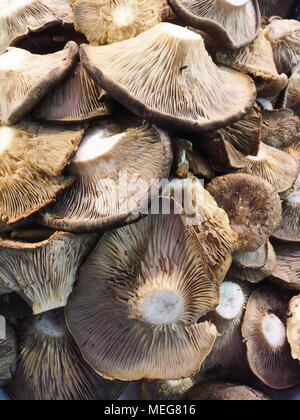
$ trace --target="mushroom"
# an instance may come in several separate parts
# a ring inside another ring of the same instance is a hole
[[[300,140],[298,137],[295,143],[294,143],[290,146],[284,149],[284,151],[288,152],[290,154],[295,157],[298,161],[300,164]]]
[[[300,169],[300,165],[296,158],[285,152],[261,143],[258,155],[256,156],[248,156],[244,159],[245,165],[239,172],[251,174],[258,176],[267,181],[272,185],[279,194],[288,191],[295,183],[299,175]]]
[[[287,199],[283,203],[283,207],[282,220],[278,230],[273,233],[273,237],[277,239],[282,241],[295,242],[300,243],[300,175],[296,181],[294,190],[288,195]]]
[[[273,16],[279,16],[283,18],[287,18],[288,17],[292,14],[296,1],[294,0],[258,0],[258,2],[261,12],[262,16],[270,17]]]
[[[292,355],[293,359],[300,361],[300,295],[299,295],[292,298],[289,304],[289,317],[287,320],[287,338],[292,350]]]
[[[179,400],[183,399],[187,391],[193,386],[195,382],[192,378],[184,378],[178,380],[158,381],[160,380],[152,381],[143,381],[140,383],[140,387],[139,391],[141,400]]]
[[[81,59],[86,70],[97,83],[115,99],[141,118],[158,125],[189,132],[195,132],[217,129],[240,119],[250,110],[254,103],[256,95],[254,84],[248,76],[236,70],[215,65],[205,49],[203,40],[201,36],[185,28],[168,23],[161,23],[134,38],[111,45],[97,47],[86,45],[81,45]]]
[[[262,111],[262,121],[263,119],[261,134],[261,142],[273,147],[280,149],[284,149],[291,146],[297,142],[300,142],[300,123],[299,118],[294,114],[292,110],[283,108],[285,109],[265,110]]]
[[[25,50],[11,47],[4,54],[0,56],[0,94],[3,99],[0,105],[0,118],[5,125],[12,125],[17,123],[33,109],[46,94],[46,93],[68,75],[74,65],[78,57],[78,47],[75,42],[70,41],[63,50],[50,54],[44,55],[32,54]]]
[[[274,242],[274,246],[277,258],[277,263],[273,271],[271,280],[286,289],[296,290],[300,291],[300,251],[298,243],[294,243],[278,242]]]
[[[229,274],[230,277],[235,278],[253,283],[258,283],[271,276],[276,266],[276,255],[272,245],[269,241],[260,247],[257,251],[251,252],[238,252],[233,254],[233,263],[230,269]]]
[[[215,178],[208,184],[207,189],[214,198],[220,207],[225,210],[228,215],[231,228],[239,235],[239,247],[237,250],[241,252],[248,252],[255,251],[267,241],[280,224],[282,215],[281,202],[279,197],[274,188],[266,181],[254,175],[239,173],[241,174],[231,174]]]
[[[32,32],[39,32],[42,30],[59,24],[72,22],[72,12],[68,0],[1,0],[0,21],[0,30],[1,34],[0,51],[1,55],[9,45],[13,45],[20,39]]]
[[[300,65],[297,65],[293,70],[291,77],[289,79],[288,84],[285,90],[282,103],[282,106],[290,109],[298,116],[300,116]]]
[[[215,308],[218,303],[218,285],[206,262],[196,237],[186,230],[181,215],[151,215],[134,224],[104,234],[98,245],[81,269],[77,283],[66,307],[67,324],[83,356],[96,372],[105,378],[125,380],[153,379],[172,380],[190,376],[200,368],[203,361],[211,350],[218,335],[216,327],[208,322],[197,323],[199,318]]]
[[[300,364],[291,358],[291,350],[286,337],[286,329],[288,305],[290,297],[289,294],[274,286],[267,285],[253,292],[248,302],[242,329],[242,333],[246,342],[248,362],[254,374],[264,383],[268,386],[274,389],[288,389],[300,383]]]
[[[293,20],[277,20],[275,19],[265,28],[264,33],[265,37],[271,42],[272,46],[275,64],[279,73],[285,73],[289,74],[296,65],[300,63],[299,59],[300,55],[300,43],[299,39],[300,29],[300,22]]]
[[[0,295],[0,315],[8,320],[16,320],[30,316],[32,312],[25,300],[20,297],[17,293],[13,292],[9,289],[9,293]]]
[[[91,234],[78,236],[62,232],[55,232],[46,240],[42,242],[32,243],[21,242],[10,240],[3,238],[0,239],[0,280],[1,284],[15,291],[29,303],[33,310],[34,315],[56,308],[65,306],[69,295],[71,292],[77,271],[84,259],[95,245],[98,239],[97,235]]]
[[[257,37],[260,25],[260,11],[256,0],[187,0],[168,0],[176,15],[184,20],[188,24],[193,27],[200,29],[206,32],[216,40],[220,46],[224,48],[235,49],[240,48],[249,44]]]
[[[203,154],[199,153],[198,151],[193,149],[191,152],[189,149],[186,153],[187,160],[189,164],[189,167],[191,171],[196,177],[200,178],[211,179],[213,178],[214,174],[213,170],[210,164]]]
[[[53,207],[46,209],[39,218],[46,225],[56,229],[66,230],[77,233],[104,230],[133,222],[140,218],[143,213],[147,211],[149,198],[159,181],[168,177],[172,161],[172,156],[170,140],[167,134],[158,128],[145,125],[138,121],[128,122],[121,119],[101,121],[87,132],[67,171],[71,175],[76,175],[77,180],[72,187],[63,194]]]
[[[210,401],[223,400],[227,401],[234,400],[239,400],[243,401],[248,400],[272,400],[269,396],[255,389],[245,385],[240,385],[232,383],[219,381],[206,381],[193,386],[187,393],[185,396],[185,400],[206,400]]]
[[[59,192],[68,187],[74,182],[75,178],[60,175],[76,150],[83,136],[83,132],[80,126],[58,127],[45,124],[39,124],[30,120],[24,120],[14,127],[0,126],[0,177],[1,181],[0,188],[1,199],[0,204],[0,223],[13,224],[33,214],[53,201]]]
[[[18,330],[18,337],[20,341],[19,364],[17,371],[7,390],[11,398],[15,400],[111,400],[117,398],[128,384],[118,381],[106,381],[102,378],[98,377],[81,357],[77,348],[67,331],[62,310],[55,310],[23,321]]]
[[[71,3],[73,9],[74,17],[75,29],[85,35],[91,45],[102,45],[114,43],[134,37],[154,26],[161,22],[168,13],[166,0],[108,0],[103,2],[103,0],[72,0]]]
[[[105,96],[105,92],[91,79],[83,68],[82,63],[78,63],[74,69],[70,77],[64,80],[53,88],[42,100],[38,105],[34,111],[34,116],[39,120],[65,122],[72,122],[83,121],[103,116],[108,116],[111,112],[111,107]]]
[[[1,318],[0,331],[0,386],[4,386],[10,382],[15,372],[17,365],[17,343],[15,334],[12,328],[6,323],[5,318]]]

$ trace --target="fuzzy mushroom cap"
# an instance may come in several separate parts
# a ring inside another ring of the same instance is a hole
[[[298,243],[274,242],[274,246],[277,258],[277,263],[272,273],[272,281],[277,283],[286,289],[296,290],[300,291],[300,251]]]
[[[12,328],[6,323],[4,318],[1,319],[0,342],[0,386],[3,386],[10,382],[15,372],[17,365],[17,343],[16,339],[15,334]]]
[[[84,67],[95,81],[114,98],[140,117],[161,126],[166,126],[193,132],[216,129],[241,119],[253,105],[256,95],[255,88],[253,82],[248,76],[233,69],[216,66],[205,49],[204,43],[201,36],[185,28],[168,23],[162,23],[134,38],[108,46],[96,47],[85,45],[81,46],[81,56]],[[113,61],[115,66],[110,66]]]
[[[287,320],[287,333],[288,341],[291,347],[292,351],[292,357],[295,359],[300,361],[300,295],[292,298],[289,305],[289,317]]]
[[[196,323],[200,317],[216,307],[218,300],[218,288],[216,280],[210,271],[196,240],[187,235],[181,217],[177,215],[154,215],[143,219],[137,223],[105,234],[96,249],[81,269],[78,283],[68,302],[66,313],[68,328],[75,339],[86,361],[101,375],[107,378],[124,380],[155,379],[167,380],[188,377],[200,368],[201,364],[211,350],[218,334],[215,326],[207,322]]]
[[[212,400],[222,400],[226,401],[235,400],[239,400],[243,401],[248,400],[271,400],[271,398],[265,394],[247,386],[243,385],[239,385],[231,383],[218,381],[211,381],[209,382],[205,382],[195,385],[189,390],[185,396],[185,399],[190,400]]]
[[[275,16],[279,16],[283,18],[286,18],[290,16],[293,10],[295,4],[295,0],[258,0],[258,2],[261,12],[262,16],[269,17]]]
[[[13,125],[19,121],[34,108],[47,92],[68,75],[75,63],[78,57],[78,47],[75,42],[70,41],[63,50],[52,54],[43,55],[33,54],[25,50],[11,47],[7,52],[0,56],[0,91],[1,97],[6,99],[1,101],[0,112],[0,118],[4,124]]]
[[[156,25],[163,20],[165,8],[167,3],[166,0],[110,0],[106,1],[100,0],[71,0],[73,10],[76,30],[83,33],[91,45],[102,45],[114,43],[134,37]]]
[[[265,28],[264,33],[265,37],[271,42],[272,46],[275,64],[279,73],[290,73],[295,66],[300,63],[300,22],[293,20],[274,20]]]
[[[71,122],[88,120],[102,116],[106,116],[110,114],[110,106],[108,102],[105,98],[105,92],[91,79],[83,68],[82,63],[78,63],[69,77],[60,83],[46,95],[44,99],[38,105],[33,114],[38,120],[65,122]]]
[[[294,185],[299,175],[300,167],[296,158],[285,152],[261,143],[258,155],[256,156],[247,156],[245,159],[245,166],[240,171],[240,172],[252,174],[258,176],[267,181],[273,186],[278,193],[282,193],[287,191]]]
[[[72,339],[68,334],[64,319],[63,312],[55,310],[22,322],[18,334],[20,342],[19,366],[12,382],[8,388],[9,395],[15,400],[112,400],[118,398],[127,384],[119,381],[107,381],[95,374],[92,370],[82,359]]]
[[[129,128],[123,126],[123,122],[106,121],[92,128],[86,135],[68,170],[68,173],[77,176],[77,180],[71,188],[63,194],[53,207],[48,209],[42,215],[42,223],[55,228],[75,232],[97,231],[127,224],[140,218],[147,211],[150,194],[160,180],[168,177],[172,161],[172,154],[169,136],[158,128],[145,125],[133,126]]]
[[[285,389],[290,388],[296,385],[300,382],[300,364],[291,358],[291,350],[286,337],[286,327],[288,307],[290,297],[288,293],[285,294],[281,289],[271,286],[265,286],[253,292],[248,302],[242,329],[243,338],[246,340],[248,359],[251,369],[256,376],[269,387],[276,389]]]
[[[262,117],[263,121],[261,133],[261,141],[268,145],[279,149],[283,149],[287,148],[300,141],[300,124],[299,117],[294,115],[293,111],[289,109],[283,108],[284,109],[266,110],[262,111]]]
[[[290,109],[298,116],[300,116],[300,67],[298,64],[293,70],[293,72],[288,82],[288,84],[284,94],[283,102],[283,106]]]
[[[159,381],[161,380],[153,381],[142,381],[140,384],[140,396],[142,400],[181,400],[184,396],[187,391],[193,386],[195,382],[192,378],[185,378],[177,380]]]
[[[76,150],[83,136],[83,132],[79,126],[58,127],[37,123],[29,120],[25,120],[17,125],[10,127],[0,125],[0,192],[1,196],[0,207],[0,222],[10,224],[14,223],[29,216],[38,211],[54,200],[59,192],[68,187],[76,180],[72,177],[67,177],[60,175]]]
[[[168,0],[175,13],[191,26],[202,30],[206,32],[219,42],[222,47],[233,49],[240,48],[251,43],[257,36],[260,23],[260,14],[257,2],[256,0],[206,0],[202,1],[184,0]]]
[[[1,34],[0,47],[0,54],[4,53],[7,47],[32,32],[39,31],[45,28],[61,23],[72,23],[72,11],[69,2],[66,0],[1,0],[0,21],[0,30]]]
[[[247,174],[230,174],[216,178],[209,184],[207,188],[210,193],[215,199],[219,206],[225,210],[228,215],[231,227],[239,235],[239,251],[244,252],[248,252],[255,251],[266,242],[279,225],[282,217],[281,201],[278,195],[272,186],[266,181],[256,176]]]
[[[10,240],[0,239],[0,283],[18,293],[32,306],[34,315],[56,308],[65,306],[69,295],[71,293],[77,271],[84,259],[94,246],[98,239],[98,235],[91,234],[87,235],[74,235],[61,232],[56,232],[49,239],[42,242],[34,243],[30,243],[18,242]]]

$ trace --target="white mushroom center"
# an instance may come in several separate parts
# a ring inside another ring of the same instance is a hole
[[[0,15],[2,17],[10,16],[11,15],[18,10],[34,2],[32,1],[34,0],[1,0]]]
[[[161,23],[160,26],[163,30],[164,32],[177,39],[184,40],[198,40],[203,38],[198,34],[192,31],[180,26],[168,23]]]
[[[14,129],[10,127],[4,127],[0,128],[0,156],[5,153],[5,151],[9,149],[10,145],[11,145],[15,135],[15,129]]]
[[[243,291],[241,287],[237,284],[233,282],[225,282],[221,285],[220,292],[220,302],[218,306],[215,311],[220,316],[224,319],[229,320],[233,320],[239,315],[242,310],[245,303],[245,299]]]
[[[229,6],[240,7],[241,7],[248,3],[249,0],[221,0],[221,2],[222,2]]]
[[[65,334],[65,329],[52,320],[51,318],[44,314],[40,318],[35,321],[35,327],[45,335],[49,335],[55,337],[63,337]]]
[[[159,325],[162,324],[171,324],[177,322],[181,315],[184,307],[183,300],[179,294],[171,290],[164,289],[152,292],[146,295],[142,300],[140,304],[140,311],[145,320],[150,323]]]
[[[285,327],[283,323],[276,315],[272,314],[268,314],[263,318],[262,323],[262,332],[265,339],[272,349],[279,349],[284,346],[286,339],[286,331]]]
[[[260,162],[258,161],[263,161],[267,160],[268,156],[265,148],[261,145],[258,152],[257,156],[253,156],[251,155],[247,156],[247,160],[248,159],[255,162],[255,161]]]
[[[117,26],[121,27],[125,27],[133,23],[135,18],[135,14],[133,9],[131,7],[125,6],[121,6],[116,8],[113,12],[113,21]]]
[[[289,204],[295,205],[299,205],[300,203],[300,176],[299,176],[295,184],[296,189],[295,190],[292,194],[289,195],[287,200]]]
[[[15,49],[13,48],[4,54],[0,56],[0,70],[5,71],[16,71],[20,69],[24,68],[24,63],[26,60],[29,53],[25,50],[19,49]]]

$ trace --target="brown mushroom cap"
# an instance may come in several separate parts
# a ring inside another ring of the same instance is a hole
[[[296,385],[300,382],[300,364],[291,358],[291,350],[286,337],[286,327],[288,306],[290,297],[288,293],[284,293],[281,289],[269,285],[261,288],[253,292],[248,302],[242,330],[243,337],[246,341],[248,356],[248,360],[253,373],[263,382],[268,386],[275,389],[285,389],[290,388]]]
[[[0,55],[4,52],[9,45],[13,45],[20,39],[32,32],[38,32],[45,28],[63,23],[72,23],[72,11],[67,0],[1,0],[0,23],[1,40],[0,45]]]
[[[163,179],[168,177],[172,161],[172,154],[170,140],[167,134],[158,128],[142,125],[140,121],[135,120],[133,124],[118,120],[102,120],[87,133],[67,172],[78,177],[77,180],[72,187],[63,194],[53,207],[49,207],[41,214],[41,222],[53,228],[79,233],[103,230],[128,224],[139,219],[144,211],[148,210],[148,201],[156,183]]]
[[[207,322],[197,323],[198,319],[216,306],[218,302],[218,286],[197,243],[197,238],[187,235],[180,215],[156,215],[149,216],[134,224],[106,233],[93,253],[81,269],[78,282],[68,302],[66,313],[68,328],[75,339],[85,359],[98,373],[107,378],[124,380],[153,379],[167,380],[188,377],[200,368],[201,364],[212,348],[217,336],[216,327]]]
[[[14,331],[5,321],[5,318],[2,317],[0,327],[0,386],[3,386],[10,382],[15,372],[17,365],[17,343]]]
[[[233,69],[216,66],[205,49],[202,37],[188,29],[168,23],[161,23],[134,38],[111,45],[100,47],[96,47],[85,45],[81,46],[81,59],[86,70],[95,81],[114,98],[140,117],[158,125],[191,132],[216,129],[241,119],[253,105],[256,95],[254,84],[248,76]]]
[[[209,0],[203,1],[183,0],[168,0],[176,15],[184,20],[188,24],[193,27],[200,29],[212,36],[222,47],[232,49],[240,48],[249,44],[257,37],[260,24],[260,11],[256,0],[246,0],[237,2],[230,0]]]
[[[94,246],[98,239],[98,235],[91,234],[87,235],[74,235],[61,232],[56,232],[43,242],[33,243],[18,242],[10,240],[0,239],[0,280],[1,284],[20,294],[32,307],[35,315],[59,307],[65,306],[69,295],[71,292],[77,271],[84,259]]]
[[[299,176],[300,166],[296,158],[285,152],[261,143],[258,155],[256,156],[247,156],[245,159],[245,165],[239,172],[252,174],[258,176],[267,181],[275,188],[276,192],[281,193],[288,191],[294,184]]]
[[[63,50],[52,54],[43,55],[31,54],[30,52],[17,48],[9,48],[7,52],[0,57],[0,94],[3,99],[0,105],[0,117],[3,123],[7,125],[11,125],[15,124],[31,111],[46,94],[52,88],[68,75],[75,63],[78,57],[78,47],[75,42],[70,41]]]
[[[186,154],[190,169],[195,176],[199,178],[212,179],[214,175],[214,172],[210,164],[203,154],[199,153],[196,149],[191,151],[187,151],[187,153]]]
[[[275,282],[286,289],[296,290],[300,290],[300,251],[298,243],[274,242],[274,246],[277,258],[277,263],[272,273],[272,281]]]
[[[181,400],[189,389],[193,386],[195,382],[192,378],[183,378],[185,379],[162,381],[158,380],[154,381],[142,381],[139,386],[139,391],[141,400]]]
[[[300,295],[293,297],[289,304],[289,317],[287,320],[287,338],[292,350],[292,357],[295,359],[300,361]]]
[[[109,400],[116,399],[128,384],[118,381],[106,381],[95,374],[92,370],[82,359],[72,339],[67,332],[64,319],[63,312],[55,310],[26,320],[21,323],[18,333],[20,344],[19,366],[12,382],[7,389],[11,397],[15,400]]]
[[[258,0],[258,2],[261,12],[262,16],[269,17],[276,16],[280,16],[283,18],[288,18],[291,14],[295,5],[295,0]]]
[[[243,385],[239,385],[231,383],[218,381],[209,381],[195,385],[189,390],[185,396],[185,399],[190,400],[212,400],[210,401],[219,400],[223,400],[227,401],[234,400],[271,400],[271,398],[265,394],[250,387]]]
[[[292,74],[288,82],[288,84],[283,97],[282,106],[290,109],[298,116],[300,116],[300,67],[298,64],[293,70]]]
[[[261,141],[266,144],[273,147],[280,149],[284,149],[300,141],[300,123],[299,118],[294,114],[292,110],[283,108],[284,109],[266,110],[262,111],[262,121],[263,119],[261,134]]]
[[[166,0],[124,0],[120,1],[112,0],[108,0],[104,2],[101,0],[72,0],[71,3],[73,9],[75,25],[76,30],[83,33],[91,45],[102,45],[114,43],[134,37],[154,26],[162,21],[164,16],[164,12],[167,4]]]
[[[239,235],[239,251],[244,252],[250,252],[256,250],[267,241],[280,224],[282,214],[280,198],[271,185],[266,181],[256,176],[247,174],[229,174],[229,175],[218,177],[214,179],[208,184],[207,188],[210,193],[215,199],[219,206],[225,210],[229,217],[231,228]]]

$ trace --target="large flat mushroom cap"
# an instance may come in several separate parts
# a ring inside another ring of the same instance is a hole
[[[194,132],[217,129],[240,119],[249,111],[253,104],[256,96],[256,92],[253,81],[246,75],[230,68],[216,66],[205,49],[202,37],[187,29],[168,23],[162,23],[134,38],[107,46],[96,47],[85,45],[81,45],[81,57],[84,67],[93,79],[115,99],[140,117],[158,125]]]
[[[75,42],[70,41],[63,50],[52,54],[42,55],[34,54],[22,49],[12,47],[0,57],[0,94],[2,98],[0,106],[0,118],[4,124],[9,125],[15,124],[34,108],[47,92],[68,75],[74,65],[78,55],[78,47]]]
[[[257,37],[260,24],[260,11],[256,0],[244,0],[240,1],[232,0],[168,0],[175,13],[191,26],[200,29],[209,34],[223,47],[231,49],[240,48],[249,44]]]
[[[218,288],[215,278],[209,271],[205,260],[199,249],[187,234],[180,215],[154,215],[143,219],[135,224],[106,233],[95,250],[81,269],[78,282],[69,300],[66,310],[67,324],[85,359],[99,374],[106,378],[126,380],[149,379],[178,379],[190,376],[197,371],[212,348],[217,336],[216,328],[208,322],[197,324],[199,317],[215,307],[218,301]]]
[[[300,361],[300,295],[299,295],[292,298],[289,304],[289,317],[287,320],[287,337],[292,350],[292,357]]]

